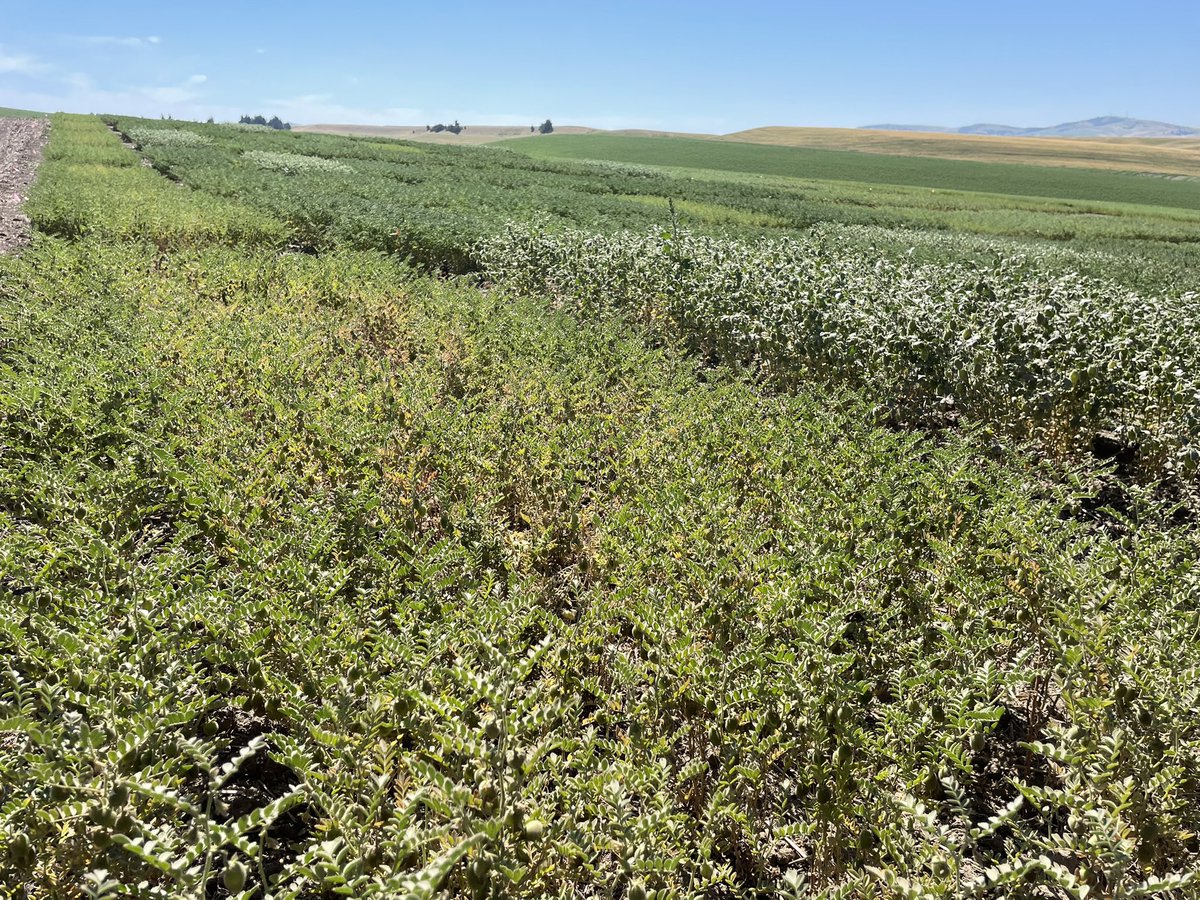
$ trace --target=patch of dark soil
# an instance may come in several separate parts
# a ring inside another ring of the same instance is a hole
[[[1137,458],[1137,447],[1126,443],[1113,432],[1102,431],[1094,435],[1092,440],[1091,451],[1096,458],[1103,461],[1115,461],[1115,474],[1123,481],[1128,481],[1136,474],[1135,469]]]
[[[265,750],[245,762],[221,792],[220,800],[228,806],[228,818],[235,819],[286,794],[297,780],[291,770],[270,758]],[[255,737],[263,737],[269,739],[270,734],[279,732],[279,726],[267,719],[236,708],[226,707],[211,713],[209,720],[216,724],[219,737],[228,742],[228,747],[218,759],[219,765],[228,762]]]
[[[1006,706],[996,727],[986,738],[983,748],[974,755],[973,765],[976,777],[970,795],[972,814],[976,821],[985,821],[1001,811],[1018,794],[1010,780],[1017,778],[1029,785],[1040,787],[1059,787],[1059,779],[1046,759],[1021,744],[1045,738],[1042,728],[1031,721],[1027,710]],[[999,850],[1005,836],[1006,829],[1002,828],[988,839]]]
[[[1193,527],[1197,524],[1200,505],[1195,488],[1176,477],[1168,477],[1146,488],[1130,481],[1126,481],[1115,472],[1102,472],[1093,477],[1084,494],[1062,509],[1059,515],[1062,520],[1074,519],[1116,538],[1122,537],[1131,532],[1131,523],[1154,523],[1159,527]]]
[[[0,118],[0,254],[14,252],[28,243],[32,225],[22,208],[40,162],[49,126],[49,119]]]
[[[894,433],[917,431],[936,439],[944,437],[946,433],[957,431],[963,423],[962,415],[954,406],[951,400],[934,409],[914,411],[901,411],[894,409],[881,409],[881,414],[875,424]]]
[[[1133,508],[1126,486],[1118,479],[1109,477],[1101,480],[1093,493],[1081,499],[1077,518],[1083,521],[1092,523],[1117,536],[1124,534],[1128,530],[1124,522],[1130,515]]]
[[[283,730],[278,723],[235,707],[222,707],[211,712],[202,723],[202,727],[216,725],[216,739],[226,746],[215,761],[218,766],[229,762],[255,738],[265,738],[267,747],[241,764],[238,771],[219,791],[217,798],[221,805],[221,821],[231,822],[288,794],[299,779],[290,769],[270,757],[270,736]],[[312,832],[307,807],[301,804],[280,816],[267,829],[265,841],[260,851],[262,871],[269,880],[284,868],[285,862],[295,855],[295,846],[304,842]],[[218,874],[207,886],[206,893],[210,899],[229,896]],[[259,880],[258,866],[252,863],[248,887]],[[196,785],[197,794],[204,789]]]

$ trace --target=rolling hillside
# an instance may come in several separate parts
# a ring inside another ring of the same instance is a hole
[[[1188,139],[1132,139],[1007,137],[930,132],[811,128],[776,126],[752,129],[723,136],[725,140],[826,150],[846,150],[896,156],[915,156],[1041,166],[1057,166],[1192,176],[1200,176],[1200,141]]]
[[[39,118],[45,117],[47,113],[12,108],[0,107],[0,117]]]

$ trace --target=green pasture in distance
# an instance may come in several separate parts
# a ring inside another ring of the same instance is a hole
[[[849,181],[1050,198],[1117,202],[1200,210],[1200,181],[1090,170],[871,154],[849,151],[819,150],[691,139],[608,135],[549,135],[537,138],[501,142],[497,145],[540,159],[597,160],[827,180]]]
[[[46,117],[48,113],[12,108],[0,107],[0,117],[14,117],[23,118],[34,117],[39,118]]]

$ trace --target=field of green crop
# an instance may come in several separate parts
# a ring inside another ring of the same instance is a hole
[[[1157,271],[1155,293],[1134,293],[1135,259],[833,222],[811,232],[778,226],[756,192],[616,165],[537,162],[504,152],[120,119],[152,169],[96,118],[58,116],[28,211],[40,232],[21,256],[0,261],[0,890],[13,897],[372,897],[837,898],[1194,896],[1200,857],[1200,548],[1187,498],[1194,483],[1186,392],[1194,386],[1196,296]],[[942,382],[978,365],[977,394],[946,401]],[[1046,418],[1024,402],[1082,368],[1073,392],[1061,387]],[[1102,425],[1117,459],[1100,462],[1087,449]],[[1104,282],[1070,272],[1109,259],[1117,272]],[[991,410],[1008,378],[1014,402]]]
[[[1086,199],[1052,199],[965,191],[943,172],[937,189],[899,184],[875,184],[874,156],[855,153],[857,181],[831,180],[820,174],[799,178],[718,170],[718,158],[701,157],[707,169],[686,168],[672,155],[673,167],[535,159],[508,151],[406,144],[394,141],[293,133],[284,135],[193,124],[122,120],[118,123],[163,170],[201,190],[242,200],[251,197],[296,227],[301,239],[317,247],[338,244],[394,250],[464,272],[478,265],[463,249],[498,232],[507,221],[539,217],[551,224],[610,233],[625,230],[660,230],[668,223],[667,200],[674,201],[683,226],[723,237],[800,236],[816,225],[880,226],[900,233],[891,237],[902,255],[913,245],[909,234],[976,235],[991,241],[981,258],[1022,252],[1064,258],[1061,268],[1114,279],[1143,291],[1200,289],[1200,204],[1192,200],[1195,186],[1128,175],[1135,185],[1161,191],[1173,204],[1149,207],[1156,194],[1136,194],[1138,204]],[[254,155],[263,152],[337,161],[348,169],[340,173],[290,172],[267,168]],[[778,148],[751,146],[737,149],[732,159],[749,161]],[[1042,185],[1061,171],[1029,167]],[[728,152],[724,143],[685,142]],[[1107,184],[1108,172],[1082,172]],[[192,143],[180,142],[179,131],[195,136]],[[942,258],[961,259],[961,247]],[[542,146],[542,139],[513,146]]]
[[[231,214],[206,217],[202,210],[217,195],[287,222],[300,245],[319,251],[336,246],[391,251],[446,271],[477,271],[539,293],[567,293],[580,302],[635,307],[643,320],[663,318],[693,347],[719,362],[755,365],[779,385],[817,377],[840,387],[866,388],[886,417],[911,425],[961,413],[1019,441],[1032,441],[1053,460],[1074,461],[1090,453],[1098,433],[1112,434],[1131,458],[1124,467],[1141,481],[1164,477],[1190,486],[1200,468],[1200,361],[1196,295],[1162,270],[1146,277],[1133,256],[1034,249],[982,242],[965,254],[952,240],[832,226],[798,227],[820,209],[771,199],[776,184],[696,182],[655,170],[609,164],[543,163],[485,149],[439,148],[321,135],[275,133],[123,121],[117,125],[160,170],[196,189],[185,194],[200,222],[177,237],[174,222],[154,230],[159,243],[210,239],[204,222],[235,222]],[[63,178],[61,211],[50,206],[49,190],[34,201],[34,218],[47,231],[70,235],[88,232],[89,214],[115,225],[102,189]],[[174,190],[147,169],[131,166],[121,177],[148,180],[175,210]],[[1200,212],[1176,212],[1167,229],[1192,227],[1191,238],[1200,237]],[[535,220],[530,239],[502,237],[512,219]],[[103,152],[125,162],[134,157],[112,134],[103,134]],[[661,237],[685,223],[712,238]],[[98,214],[72,199],[80,194],[96,199]],[[1149,287],[1131,301],[1130,281]],[[1075,269],[1105,275],[1104,280],[1078,276]],[[1068,220],[1073,209],[1045,215]],[[123,182],[113,190],[128,195],[133,188]],[[155,203],[134,206],[140,216]],[[1104,180],[1110,173],[1082,172]]]
[[[1166,178],[1089,169],[1077,169],[906,156],[868,155],[852,151],[826,150],[667,137],[592,135],[549,135],[534,141],[511,141],[504,145],[524,154],[545,159],[605,160],[634,164],[665,166],[827,180],[834,180],[1035,197],[1127,203],[1195,210],[1200,207],[1200,180]]]

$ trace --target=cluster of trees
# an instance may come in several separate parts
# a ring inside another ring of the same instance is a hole
[[[291,130],[291,124],[282,121],[277,115],[268,120],[261,115],[253,116],[243,115],[239,120],[239,124],[249,124],[266,126],[276,130]]]
[[[448,132],[456,135],[465,130],[466,126],[461,125],[456,119],[452,125],[439,124],[426,126],[426,131],[435,133]],[[536,132],[543,134],[551,133],[554,129],[551,120],[549,118],[539,125],[530,125],[530,133]]]

